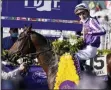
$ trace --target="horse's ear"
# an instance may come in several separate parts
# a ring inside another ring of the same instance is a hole
[[[27,25],[25,23],[24,28],[25,31],[27,29]]]
[[[32,27],[32,24],[30,24],[30,28],[29,26],[28,31],[31,31]]]

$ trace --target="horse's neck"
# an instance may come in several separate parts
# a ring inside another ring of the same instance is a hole
[[[13,53],[14,54],[13,50],[9,49],[11,50],[8,50],[8,54],[10,57]]]
[[[17,52],[15,48],[12,48],[8,50],[8,55],[11,55]]]

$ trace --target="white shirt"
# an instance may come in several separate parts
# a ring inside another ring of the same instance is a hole
[[[11,79],[15,79],[16,77],[15,76],[19,75],[20,71],[18,68],[12,71],[8,72],[6,72],[6,68],[7,69],[3,63],[2,64],[2,68],[1,75],[1,79],[6,80]]]

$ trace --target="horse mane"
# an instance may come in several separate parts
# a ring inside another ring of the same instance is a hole
[[[45,56],[45,62],[49,67],[49,65],[56,66],[54,64],[58,65],[56,64],[58,64],[57,60],[58,62],[58,56],[53,52],[53,48],[48,40],[42,35],[34,31],[30,31],[30,32],[32,35],[36,35],[39,41],[38,43],[41,43],[45,45],[41,46],[40,51],[45,51],[47,51],[44,53],[41,54]],[[47,49],[51,49],[52,50],[48,51],[45,50],[49,50]],[[55,59],[56,57],[56,61]],[[49,60],[49,58],[50,58],[50,59]]]
[[[41,40],[43,44],[48,44],[48,40],[42,35],[34,31],[30,31],[31,34],[35,34],[37,36],[38,40],[40,40],[38,43],[40,42],[41,44]]]

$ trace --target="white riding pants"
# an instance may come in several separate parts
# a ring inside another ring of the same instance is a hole
[[[96,56],[97,51],[97,47],[94,47],[90,45],[87,45],[85,49],[84,47],[84,49],[77,52],[76,54],[79,60],[87,60]]]

